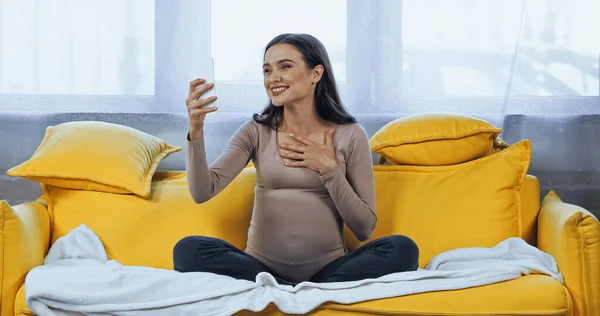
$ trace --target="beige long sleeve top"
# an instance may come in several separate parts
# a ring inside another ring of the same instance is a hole
[[[338,167],[324,175],[307,168],[286,167],[277,147],[277,131],[251,119],[242,125],[231,138],[223,153],[209,167],[207,163],[203,136],[193,141],[188,140],[186,167],[189,190],[196,203],[203,203],[222,191],[242,170],[251,159],[256,167],[255,199],[245,252],[255,257],[285,279],[295,282],[306,281],[330,262],[346,253],[343,235],[344,222],[360,241],[370,238],[376,223],[376,212],[372,157],[366,132],[358,123],[341,125],[336,130],[334,137]]]

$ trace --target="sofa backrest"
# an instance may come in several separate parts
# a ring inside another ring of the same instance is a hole
[[[225,239],[240,249],[244,249],[253,206],[255,175],[255,168],[247,168],[223,191],[212,199],[202,204],[195,204],[189,194],[185,173],[178,171],[158,171],[153,179],[152,195],[147,199],[132,195],[116,194],[59,188],[50,186],[43,186],[44,191],[52,218],[52,242],[64,235],[74,228],[84,223],[98,234],[104,245],[110,259],[115,259],[127,265],[143,265],[172,270],[172,249],[179,239],[189,235],[206,235]],[[535,243],[536,216],[539,210],[539,187],[536,177],[527,176],[519,194],[522,207],[520,219],[516,213],[514,219],[520,221],[521,233],[522,237],[531,243]],[[405,234],[403,230],[396,230],[385,221],[394,213],[401,214],[409,210],[389,209],[378,206],[398,197],[396,190],[383,190],[380,184],[389,180],[390,172],[375,169],[375,175],[379,220],[374,238],[387,234]],[[345,226],[345,238],[349,249],[356,249],[360,244]],[[431,254],[421,262],[421,266],[425,266]],[[471,242],[478,243],[479,237],[473,236]],[[438,242],[443,244],[446,238],[439,236]],[[424,222],[421,229],[426,230],[427,226]]]
[[[253,167],[245,170],[225,188],[222,192],[205,203],[196,204],[190,196],[185,172],[172,172],[158,171],[153,178],[151,195],[147,198],[129,194],[120,194],[68,189],[44,185],[42,187],[52,220],[52,243],[80,225],[85,224],[99,236],[110,259],[115,259],[126,265],[139,265],[172,270],[172,249],[181,238],[191,235],[205,235],[224,239],[241,249],[245,246],[252,210],[254,196],[255,174]]]
[[[521,201],[522,210],[519,222],[522,228],[522,233],[518,236],[522,238],[527,242],[535,247],[537,243],[537,218],[540,208],[540,189],[538,180],[535,176],[527,174],[525,178],[521,189],[519,192],[519,198]],[[373,237],[366,241],[362,242],[358,241],[346,225],[344,228],[344,235],[347,246],[349,250],[354,250],[373,239]],[[382,196],[381,192],[377,192],[380,200],[386,200],[388,196]],[[392,232],[385,231],[381,234],[394,233],[402,234],[402,231]],[[382,176],[375,171],[375,178],[377,183],[377,177]]]

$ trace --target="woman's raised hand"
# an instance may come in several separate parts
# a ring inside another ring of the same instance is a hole
[[[186,101],[189,119],[189,124],[190,140],[194,140],[198,138],[202,135],[203,128],[206,115],[217,110],[217,107],[206,107],[217,99],[216,96],[200,99],[203,94],[212,89],[214,84],[210,83],[197,88],[199,86],[207,82],[203,79],[199,78],[190,82],[189,89],[189,95]]]

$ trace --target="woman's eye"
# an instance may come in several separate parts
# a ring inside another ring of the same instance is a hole
[[[264,69],[263,72],[265,74],[270,72],[270,70],[268,69]]]
[[[284,65],[283,64],[282,69],[286,69],[292,67],[289,65]]]

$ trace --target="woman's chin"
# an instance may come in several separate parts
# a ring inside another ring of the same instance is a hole
[[[273,106],[278,107],[283,106],[283,102],[282,101],[284,100],[272,99],[271,100],[271,104],[272,102]]]

